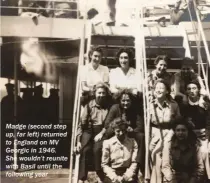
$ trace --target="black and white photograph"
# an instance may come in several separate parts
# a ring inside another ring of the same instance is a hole
[[[210,0],[0,0],[0,46],[1,64],[0,79],[1,153],[1,183],[210,183],[210,177]]]

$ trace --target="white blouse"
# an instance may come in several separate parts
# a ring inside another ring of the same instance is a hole
[[[81,82],[86,82],[88,87],[92,87],[98,83],[100,82],[104,82],[108,83],[109,81],[109,70],[107,66],[99,65],[97,69],[95,69],[93,68],[91,63],[88,64],[84,66],[83,66],[81,74]]]
[[[124,74],[124,73],[120,67],[117,67],[117,68],[110,70],[110,76],[109,74],[110,84],[110,89],[112,93],[114,93],[118,92],[119,89],[138,89],[136,90],[141,91],[141,81],[139,76],[138,78],[138,75],[135,69],[131,67],[129,69],[127,73],[128,74]]]

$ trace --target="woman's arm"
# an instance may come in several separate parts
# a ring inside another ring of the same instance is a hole
[[[172,169],[170,162],[170,150],[171,146],[170,143],[172,142],[169,142],[165,144],[164,145],[162,157],[162,172],[165,179],[170,182],[171,181],[174,179]]]
[[[175,113],[175,117],[176,119],[180,117],[181,116],[180,111],[179,105],[175,102],[175,106],[174,104],[175,108],[174,106]]]
[[[107,129],[108,129],[111,122],[117,117],[119,117],[118,114],[118,106],[119,108],[118,104],[116,104],[112,106],[109,111],[106,117],[104,124],[104,128]]]
[[[119,89],[117,86],[117,80],[119,79],[116,72],[116,69],[112,69],[111,71],[110,69],[109,80],[110,86],[110,90],[112,93],[116,93],[120,90]]]
[[[89,92],[91,91],[91,88],[87,86],[87,82],[86,81],[82,81],[81,84],[82,91]]]
[[[103,82],[109,85],[109,71],[108,67],[105,67],[104,72]]]
[[[143,134],[144,130],[144,122],[142,118],[139,113],[141,112],[137,113],[136,118],[136,129],[135,127],[134,132],[142,132]]]
[[[123,176],[123,177],[128,180],[125,181],[131,181],[135,175],[136,174],[137,164],[137,158],[138,146],[135,140],[133,138],[133,146],[132,153],[133,151],[131,159],[131,164],[129,168],[127,168],[127,169]]]
[[[195,158],[194,162],[195,160],[196,164],[195,165],[193,174],[191,178],[190,183],[195,183],[199,181],[199,183],[202,179],[204,175],[204,165],[202,157],[203,157],[201,152],[200,147],[197,147],[196,155],[194,156]]]
[[[85,127],[85,126],[88,122],[89,114],[90,116],[89,112],[90,112],[88,108],[90,106],[87,106],[90,104],[85,105],[81,118],[78,124],[77,132],[77,136],[76,141],[78,145],[80,142],[81,142],[81,138],[83,131],[83,127]],[[80,147],[81,145],[81,144],[79,145]]]
[[[87,70],[87,64],[85,67],[84,65],[81,69],[80,77],[81,83],[81,87],[83,92],[84,91],[89,92],[90,90],[90,89],[87,84],[87,79],[88,75]]]

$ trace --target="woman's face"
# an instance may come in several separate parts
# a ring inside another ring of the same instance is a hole
[[[155,87],[155,96],[158,100],[159,99],[163,98],[167,95],[165,94],[169,94],[168,93],[167,89],[164,83],[157,83]]]
[[[182,141],[183,140],[187,139],[188,135],[188,130],[185,125],[180,125],[182,124],[178,125],[177,125],[175,129],[175,134],[178,140]]]
[[[190,74],[193,70],[192,66],[187,65],[183,65],[181,69],[181,71],[182,75],[186,76],[190,75]]]
[[[122,52],[119,57],[119,61],[121,68],[129,68],[129,58],[128,53],[124,52]]]
[[[131,104],[131,100],[128,94],[123,94],[121,98],[121,101],[120,102],[123,109],[127,109],[130,108]]]
[[[102,58],[102,56],[100,52],[96,51],[94,51],[92,55],[90,57],[92,63],[98,66],[101,62]]]
[[[156,66],[156,69],[159,74],[166,72],[167,69],[167,65],[166,61],[162,60],[160,60]]]
[[[124,129],[116,128],[115,127],[114,132],[116,137],[121,141],[125,139],[126,129],[122,128]]]
[[[186,92],[188,97],[193,98],[197,98],[199,95],[199,90],[197,85],[192,83],[190,84],[188,84],[187,87],[187,91]]]
[[[105,101],[106,97],[107,94],[105,89],[103,88],[98,88],[96,91],[95,95],[97,103],[100,104],[101,104]]]

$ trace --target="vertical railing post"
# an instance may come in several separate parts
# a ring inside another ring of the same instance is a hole
[[[206,37],[204,33],[203,27],[201,21],[198,10],[196,7],[197,7],[195,0],[193,0],[195,12],[196,12],[196,16],[198,24],[199,29],[200,31],[204,46],[206,52],[207,58],[209,65],[210,67],[210,54],[207,42]]]
[[[19,17],[22,13],[23,11],[22,7],[23,5],[23,0],[18,0],[18,8],[19,6],[18,13]]]
[[[73,167],[74,159],[73,161],[74,154],[74,150],[77,132],[78,124],[80,116],[80,87],[81,85],[80,80],[81,68],[83,64],[84,66],[84,50],[85,46],[86,30],[87,18],[86,13],[84,17],[82,32],[82,34],[80,38],[80,46],[79,59],[77,75],[76,90],[75,95],[74,108],[73,117],[72,130],[71,143],[70,158],[69,179],[69,183],[76,183],[78,182],[79,160],[79,156],[77,156],[75,161],[77,169],[77,172],[74,172],[74,179],[72,179],[73,171]],[[84,7],[87,7],[88,0],[86,2],[86,6]]]

